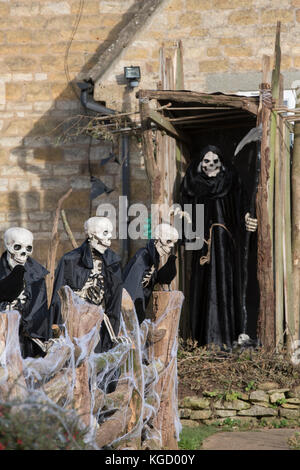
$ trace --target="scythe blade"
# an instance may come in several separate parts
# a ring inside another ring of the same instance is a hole
[[[251,129],[243,138],[239,143],[236,148],[234,153],[234,157],[235,156],[241,151],[244,146],[251,142],[260,141],[261,141],[262,135],[262,124],[260,124],[260,125],[256,127]]]

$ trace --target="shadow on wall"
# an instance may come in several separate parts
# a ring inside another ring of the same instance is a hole
[[[102,43],[92,57],[68,84],[65,89],[22,139],[21,144],[10,152],[11,167],[8,171],[14,178],[16,190],[8,194],[8,226],[24,226],[33,232],[35,237],[34,258],[45,264],[47,259],[48,250],[57,204],[60,198],[72,187],[73,191],[63,205],[72,231],[78,244],[84,240],[83,223],[89,217],[95,215],[97,205],[104,202],[110,202],[117,206],[120,189],[121,166],[111,160],[107,165],[100,166],[100,160],[108,156],[110,151],[119,152],[118,144],[105,140],[98,140],[86,135],[80,135],[72,125],[79,115],[86,116],[96,114],[85,109],[80,102],[80,90],[77,83],[88,77],[88,72],[97,62],[104,51],[114,43],[119,33],[136,12],[139,7],[138,0],[124,13],[121,20],[111,31],[106,41]],[[92,201],[90,199],[90,175],[98,177],[109,187],[115,190],[108,195],[103,194]],[[73,248],[61,220],[59,224],[60,241],[57,258]],[[118,241],[114,240],[112,248],[118,251]],[[69,133],[74,135],[65,140],[60,138]],[[118,111],[122,109],[124,103],[120,103]]]

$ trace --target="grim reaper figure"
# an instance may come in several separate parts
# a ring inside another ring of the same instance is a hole
[[[193,208],[192,224],[195,224],[194,208],[196,204],[204,204],[204,243],[201,249],[192,251],[192,260],[190,286],[190,323],[192,338],[197,341],[199,345],[208,345],[212,344],[231,349],[234,342],[242,332],[242,247],[245,234],[245,230],[256,231],[257,220],[250,217],[246,209],[246,198],[240,178],[235,169],[225,166],[220,149],[208,144],[192,162],[188,168],[181,185],[181,192],[182,204],[191,204]],[[194,232],[197,227],[193,226]]]
[[[110,249],[113,227],[111,222],[108,218],[102,217],[91,217],[85,223],[84,227],[87,238],[81,246],[65,254],[60,260],[56,269],[51,306],[51,320],[53,325],[62,325],[62,320],[60,310],[60,301],[58,290],[63,286],[67,285],[80,297],[86,301],[102,307],[109,321],[108,327],[105,323],[101,326],[100,335],[100,340],[95,349],[96,353],[107,351],[113,347],[113,336],[117,336],[119,332],[120,322],[120,316],[122,293],[122,278],[121,273],[120,258],[115,252]]]
[[[45,278],[48,272],[42,265],[32,258],[33,248],[33,234],[27,229],[20,227],[10,227],[4,234],[4,240],[5,250],[0,259],[0,311],[4,311],[17,310],[21,316],[19,333],[20,347],[23,358],[42,355],[42,351],[38,345],[40,341],[43,342],[48,340],[50,328],[46,286]]]

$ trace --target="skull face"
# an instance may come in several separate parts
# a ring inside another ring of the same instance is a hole
[[[9,266],[13,269],[17,264],[23,265],[26,263],[28,256],[32,254],[33,250],[33,234],[28,230],[24,228],[18,227],[12,227],[7,230],[4,235],[4,244],[7,251],[7,258]]]
[[[209,152],[205,154],[203,158],[198,167],[198,171],[202,171],[209,177],[214,177],[219,173],[222,166],[221,162],[218,155],[210,151]]]
[[[97,217],[92,217],[85,222],[84,227],[89,242],[91,247],[100,253],[103,254],[107,248],[111,245],[111,241],[113,229],[113,225],[109,219],[105,217],[99,217],[95,216]]]
[[[157,226],[155,232],[155,238],[156,240],[155,245],[158,252],[160,256],[169,255],[172,249],[178,241],[179,236],[177,230],[173,227],[168,224],[163,223]]]

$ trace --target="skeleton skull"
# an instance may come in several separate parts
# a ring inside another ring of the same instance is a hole
[[[33,234],[28,230],[24,228],[18,227],[10,227],[4,234],[4,244],[7,251],[7,258],[9,266],[13,269],[17,264],[23,265],[26,263],[28,256],[32,254],[33,248]]]
[[[96,216],[97,217],[92,217],[87,220],[84,225],[85,232],[88,238],[91,247],[100,253],[103,254],[107,248],[111,245],[111,241],[113,229],[113,226],[111,222],[108,218]]]
[[[214,177],[219,173],[222,166],[222,164],[219,158],[219,156],[211,151],[208,151],[204,156],[198,167],[198,172],[202,171],[209,177]]]
[[[160,256],[169,255],[172,249],[178,241],[179,236],[177,230],[173,227],[166,223],[162,223],[156,227],[155,232],[155,238],[156,240],[155,245],[158,252]]]

